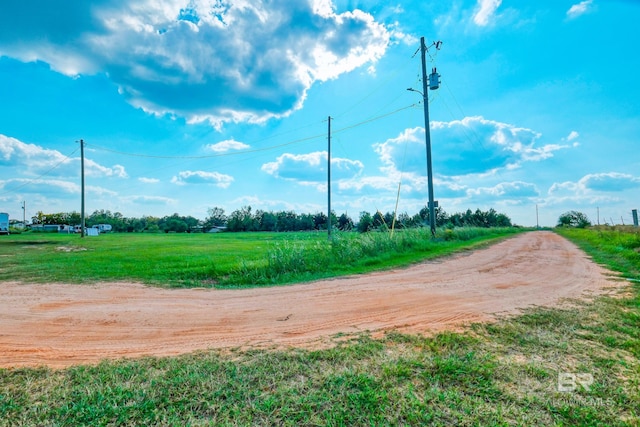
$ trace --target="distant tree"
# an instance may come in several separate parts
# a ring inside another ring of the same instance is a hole
[[[415,226],[411,217],[405,212],[398,214],[395,227],[398,228],[410,228]]]
[[[259,226],[259,231],[276,231],[277,223],[277,217],[274,213],[265,211],[256,211],[256,217],[258,218]]]
[[[68,213],[58,213],[46,214],[41,211],[38,211],[35,216],[32,217],[32,224],[54,225],[58,225],[65,224],[68,217]]]
[[[391,226],[385,222],[385,218],[383,214],[379,211],[376,211],[372,218],[373,220],[373,228],[386,230]]]
[[[326,230],[327,228],[327,223],[328,219],[327,215],[322,212],[319,212],[314,215],[313,219],[314,223],[314,229],[319,230]]]
[[[188,216],[181,216],[177,213],[172,214],[174,215],[164,217],[158,221],[158,225],[159,229],[167,233],[172,232],[181,233],[185,232],[189,232],[195,229],[200,225],[200,221],[194,217]]]
[[[38,211],[31,219],[31,223],[34,224],[44,224],[44,215],[45,215],[42,211]]]
[[[388,226],[389,230],[391,228],[393,223],[394,223],[395,213],[396,212],[386,212],[384,216],[384,222],[387,228]]]
[[[344,231],[348,231],[353,230],[354,226],[352,219],[346,214],[341,214],[337,221],[337,226],[339,230]]]
[[[359,220],[357,226],[357,230],[362,233],[370,231],[373,229],[373,218],[370,213],[364,211],[360,213]]]
[[[425,206],[420,209],[418,216],[414,216],[414,222],[421,223],[426,226],[431,224],[430,217],[430,212],[429,207]],[[435,208],[436,226],[443,226],[449,221],[449,217],[442,207],[439,206]]]
[[[559,217],[557,226],[562,227],[587,228],[585,227],[591,226],[591,223],[587,216],[584,213],[572,210],[564,213]]]
[[[310,231],[316,229],[315,215],[309,214],[302,214],[300,215],[296,215],[297,219],[295,227],[295,231]],[[325,228],[326,230],[326,225]]]
[[[204,226],[207,228],[218,226],[218,227],[226,225],[227,219],[224,209],[217,207],[208,209],[208,216],[204,222]]]
[[[240,209],[232,212],[227,221],[227,226],[229,231],[255,231],[259,230],[259,223],[258,219],[253,216],[251,206],[245,206]]]
[[[155,217],[151,216],[144,216],[146,217],[142,217],[141,222],[142,230],[146,232],[155,233],[159,232],[160,230],[159,226],[160,218]]]

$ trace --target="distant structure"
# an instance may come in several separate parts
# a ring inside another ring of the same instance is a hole
[[[9,217],[8,213],[0,213],[0,234],[4,234],[8,235],[9,233]]]
[[[638,217],[638,213],[637,209],[633,209],[632,211],[633,221],[634,226],[637,227],[639,226]]]

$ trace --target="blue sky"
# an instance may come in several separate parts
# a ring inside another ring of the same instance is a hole
[[[243,0],[112,0],[52,2],[46,0],[6,1],[0,5],[0,210],[20,220],[24,200],[28,218],[40,210],[46,213],[80,211],[80,139],[85,140],[86,212],[103,209],[133,217],[178,214],[206,218],[208,208],[221,207],[228,213],[243,206],[270,211],[327,212],[327,117],[331,115],[331,208],[357,219],[360,212],[393,211],[415,213],[428,202],[422,97],[406,88],[421,89],[419,39],[424,36],[429,46],[428,65],[441,73],[442,87],[429,93],[435,198],[447,212],[493,208],[522,225],[555,225],[560,214],[569,210],[583,211],[594,222],[631,223],[631,209],[640,208],[640,95],[638,54],[640,2],[619,0],[517,1],[486,0],[377,2],[368,0],[251,1]],[[430,45],[442,40],[440,51]]]

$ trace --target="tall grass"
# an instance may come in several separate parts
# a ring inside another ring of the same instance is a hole
[[[608,265],[611,268],[629,278],[640,280],[640,231],[637,227],[625,226],[602,226],[589,229],[565,228],[559,228],[558,233],[572,240],[588,251],[597,262]]]
[[[252,262],[244,262],[222,283],[266,285],[333,276],[337,275],[362,273],[372,269],[402,266],[423,260],[450,254],[464,247],[474,247],[474,241],[478,243],[489,241],[522,231],[515,228],[487,228],[463,227],[463,228],[439,230],[435,239],[431,237],[430,230],[423,228],[397,231],[393,234],[386,232],[375,232],[362,234],[348,233],[338,233],[330,240],[319,240],[312,242],[289,240],[275,242],[268,248],[266,260],[259,260]]]

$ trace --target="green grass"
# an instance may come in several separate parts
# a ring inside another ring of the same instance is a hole
[[[37,369],[0,369],[0,426],[151,425],[223,426],[228,425],[341,426],[403,425],[484,426],[640,426],[640,284],[627,284],[622,294],[575,302],[569,307],[559,309],[539,308],[490,324],[478,324],[465,333],[446,332],[430,337],[390,333],[378,340],[364,334],[352,337],[337,337],[335,348],[312,351],[304,350],[204,351],[173,358],[148,358],[133,360],[105,361],[96,366],[79,366],[63,370]],[[638,277],[640,267],[633,236],[604,234],[595,230],[577,231],[561,232],[582,246],[591,256],[629,277]],[[558,373],[577,373],[594,378],[588,389],[578,385],[573,392],[558,391]]]
[[[499,239],[523,230],[510,228],[496,229],[469,228],[443,232],[442,237],[432,240],[427,230],[409,230],[395,233],[393,237],[386,233],[359,234],[355,233],[336,233],[330,243],[325,233],[230,233],[208,234],[113,234],[82,238],[76,235],[26,233],[0,237],[0,271],[5,279],[35,282],[54,282],[83,283],[105,281],[137,281],[158,286],[179,287],[238,287],[272,285],[367,272],[372,270],[400,266],[444,255]]]

